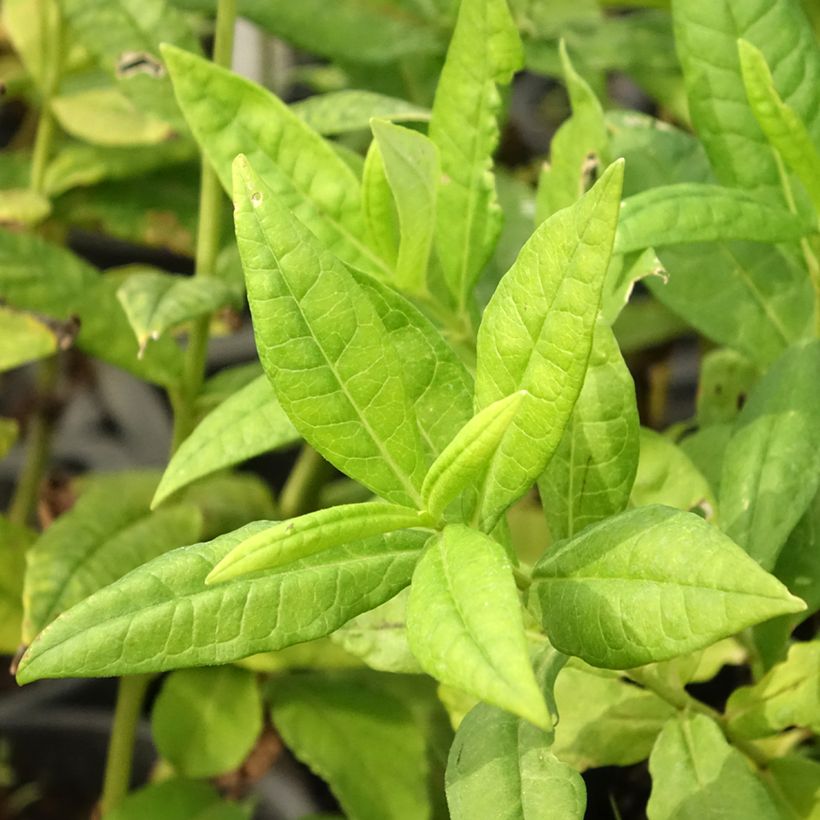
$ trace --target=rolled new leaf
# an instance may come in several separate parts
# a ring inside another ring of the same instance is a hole
[[[620,670],[667,659],[707,646],[720,639],[775,616],[805,610],[805,602],[791,595],[783,584],[765,571],[725,535],[698,516],[658,505],[633,510],[586,528],[581,534],[552,548],[533,570],[532,605],[554,647],[567,654],[578,656],[595,666]]]
[[[424,526],[427,517],[419,511],[381,502],[367,502],[337,506],[313,512],[287,521],[279,522],[253,535],[241,542],[219,562],[205,579],[206,584],[219,583],[258,571],[274,569],[329,548],[372,536],[402,529]]]
[[[480,478],[510,425],[525,396],[529,395],[526,390],[521,390],[486,407],[470,420],[459,432],[430,468],[422,486],[422,499],[432,518],[439,519],[450,502],[461,492]]]
[[[550,716],[530,663],[520,604],[509,560],[502,546],[483,533],[460,524],[447,526],[433,541],[420,560],[414,573],[407,609],[407,631],[410,648],[424,670],[442,682],[515,714],[544,729],[551,728]]]

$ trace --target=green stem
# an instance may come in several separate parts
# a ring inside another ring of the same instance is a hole
[[[212,276],[215,272],[220,243],[220,232],[224,194],[218,176],[207,158],[203,154],[201,172],[196,251],[195,276]],[[182,398],[175,413],[173,444],[174,449],[191,433],[195,421],[194,402],[202,387],[206,360],[210,322],[210,315],[198,318],[192,325],[185,357],[182,388]],[[236,17],[236,0],[219,0],[216,21],[213,58],[214,63],[223,67],[230,67],[233,49],[233,40]]]
[[[51,398],[59,376],[59,357],[55,355],[41,362],[38,370],[36,407],[28,432],[25,459],[9,509],[8,516],[11,521],[20,525],[26,525],[35,509],[40,486],[47,463],[54,426],[54,416]]]
[[[38,193],[44,193],[45,177],[48,161],[50,157],[55,129],[54,118],[50,110],[50,102],[44,98],[42,107],[39,117],[33,150],[30,180],[30,189]]]
[[[310,511],[314,508],[314,504],[318,491],[324,483],[328,476],[330,467],[326,461],[309,445],[305,443],[295,463],[281,492],[279,504],[280,514],[283,519],[292,518]]]
[[[137,675],[120,678],[119,686],[109,747],[100,806],[102,818],[120,804],[128,792],[130,784],[134,743],[142,705],[152,675]]]

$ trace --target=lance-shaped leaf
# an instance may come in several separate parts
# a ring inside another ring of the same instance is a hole
[[[591,181],[599,163],[606,152],[608,140],[603,110],[593,91],[572,65],[563,39],[560,45],[561,64],[572,111],[571,116],[563,123],[553,137],[550,144],[550,162],[542,171],[539,178],[536,208],[536,225],[562,208],[572,205],[585,191],[585,182]]]
[[[619,161],[610,167],[591,191],[572,207],[559,212],[539,226],[497,288],[483,316],[477,340],[476,406],[479,410],[502,397],[523,389],[529,392],[494,457],[484,481],[480,520],[482,529],[491,528],[505,508],[526,492],[546,467],[560,441],[584,381],[603,282],[609,262],[618,216],[624,164]]]
[[[361,193],[358,179],[327,141],[310,128],[278,98],[263,88],[211,62],[175,48],[165,47],[163,51],[180,106],[198,143],[216,171],[226,191],[232,191],[231,165],[238,154],[245,154],[273,192],[282,208],[289,210],[319,238],[321,244],[343,259],[361,268],[389,275],[382,261],[364,243],[364,227],[360,206]]]
[[[473,414],[473,381],[464,364],[433,324],[412,304],[398,292],[370,277],[354,271],[353,276],[372,304],[382,321],[402,366],[403,383],[409,400],[413,406],[420,439],[427,450],[431,461],[438,456]]]
[[[793,726],[808,728],[815,732],[820,731],[820,698],[818,694],[818,672],[820,668],[820,641],[793,644],[789,651],[787,659],[773,667],[767,674],[753,685],[736,689],[729,698],[726,708],[730,729],[739,736],[749,738],[758,738],[772,735]]]
[[[739,58],[748,101],[754,115],[769,142],[779,153],[785,162],[798,176],[811,197],[816,210],[820,213],[820,155],[805,124],[794,110],[782,100],[775,85],[771,71],[762,52],[749,42],[741,39],[738,43]]]
[[[385,121],[374,120],[371,124],[374,137],[378,143],[385,171],[396,205],[400,231],[400,237],[394,282],[399,289],[411,293],[422,293],[427,291],[426,275],[435,226],[437,188],[440,172],[438,151],[435,144],[423,134]]]
[[[410,647],[423,669],[443,683],[455,687],[545,728],[551,725],[547,708],[531,667],[519,601],[509,560],[502,546],[485,535],[462,525],[448,525],[423,554],[414,574],[407,610],[407,628]]]
[[[463,491],[478,481],[486,469],[500,442],[513,420],[527,392],[522,390],[489,405],[479,412],[462,428],[429,469],[421,489],[423,503],[433,519],[438,520],[452,500]]]
[[[25,581],[25,611],[23,637],[27,643],[60,614],[98,590],[154,557],[199,537],[202,525],[202,516],[197,508],[189,504],[178,504],[150,513],[147,507],[156,484],[156,474],[137,474],[114,475],[96,483],[80,497],[70,511],[61,516],[31,547]]]
[[[75,42],[85,47],[102,68],[117,81],[120,88],[135,104],[139,110],[153,112],[179,129],[184,129],[184,120],[180,115],[159,49],[160,43],[172,43],[193,52],[200,52],[197,36],[180,10],[164,0],[61,0],[61,6]]]
[[[545,731],[493,706],[478,703],[466,716],[459,727],[450,751],[446,774],[447,801],[453,820],[468,820],[479,817],[505,817],[516,820],[546,820],[559,817],[568,820],[582,820],[586,804],[586,792],[581,776],[570,766],[552,754],[552,730]],[[550,698],[554,679],[566,659],[549,649],[549,654],[561,660],[553,662],[546,688]]]
[[[380,146],[377,140],[372,140],[366,155],[362,173],[362,208],[370,244],[391,267],[395,267],[400,239],[399,219],[395,201],[387,177]]]
[[[175,452],[163,475],[152,503],[154,507],[181,488],[202,477],[278,448],[297,442],[300,436],[278,402],[266,376],[262,375],[238,390],[207,415]]]
[[[784,207],[764,201],[743,191],[713,185],[693,183],[681,183],[651,189],[626,199],[622,205],[615,245],[615,253],[627,253],[648,248],[677,244],[715,241],[745,240],[774,243],[798,240],[809,231],[808,226]]]
[[[390,501],[411,506],[420,503],[419,489],[426,465],[417,432],[415,414],[402,383],[402,367],[378,313],[339,259],[321,248],[313,235],[294,217],[241,157],[236,160],[235,213],[236,229],[260,358],[282,407],[305,439],[341,470]]]
[[[430,137],[440,150],[443,178],[439,192],[436,245],[447,285],[462,305],[482,268],[489,258],[500,233],[502,216],[497,201],[492,169],[492,157],[499,139],[498,117],[502,106],[498,86],[508,84],[522,64],[521,43],[506,0],[463,0],[435,96],[429,131]]]
[[[131,674],[227,663],[257,653],[276,650],[327,635],[349,620],[394,596],[409,583],[421,546],[428,536],[412,531],[379,536],[308,558],[282,572],[207,587],[203,579],[232,548],[252,534],[271,525],[262,520],[210,541],[173,551],[142,566],[79,604],[45,629],[29,648],[18,669],[18,681],[23,683],[46,677],[92,677]]]
[[[726,532],[766,569],[772,568],[784,543],[814,497],[820,484],[820,416],[816,410],[820,405],[820,341],[812,341],[789,349],[756,385],[738,417],[724,456],[720,493],[721,519]]]
[[[427,788],[429,768],[424,734],[410,706],[391,692],[373,674],[352,673],[279,676],[270,687],[272,721],[290,750],[330,785],[346,816],[360,820],[428,820],[430,816]]]
[[[737,49],[737,39],[746,39],[761,49],[787,104],[791,106],[806,124],[815,142],[820,142],[820,110],[816,103],[816,90],[820,77],[820,58],[814,36],[797,2],[771,2],[762,0],[672,0],[676,47],[683,70],[692,121],[705,147],[716,176],[726,185],[768,192],[774,201],[782,201],[782,191],[775,157],[748,104]]]
[[[314,95],[291,105],[291,109],[315,131],[323,135],[332,135],[369,128],[372,118],[402,122],[422,122],[430,120],[430,111],[405,100],[366,90],[347,90]]]
[[[563,436],[546,470],[537,482],[552,539],[556,541],[573,535],[588,525],[625,509],[638,466],[638,417],[634,384],[611,330],[602,321],[596,327],[591,355],[583,386]]]
[[[256,677],[252,672],[229,665],[217,667],[173,671],[164,681],[152,708],[151,719],[152,736],[162,757],[171,763],[177,773],[190,778],[209,777],[237,769],[251,751],[262,729],[263,705]]]
[[[241,542],[215,566],[206,579],[206,584],[219,583],[256,572],[270,570],[333,547],[383,533],[425,525],[426,516],[417,510],[379,502],[367,502],[336,506],[320,510],[275,524]]]
[[[117,291],[117,296],[133,329],[141,350],[144,351],[150,340],[157,340],[168,330],[191,319],[208,314],[223,306],[237,301],[235,292],[228,283],[211,276],[181,277],[155,271],[131,272]]]
[[[777,615],[804,610],[805,603],[791,595],[778,580],[764,571],[725,535],[698,516],[660,505],[633,510],[588,527],[579,535],[552,548],[534,569],[530,600],[553,645],[562,652],[580,657],[592,665],[608,668],[629,668],[673,657],[703,647],[744,628]]]
[[[682,713],[665,725],[650,756],[649,767],[652,778],[652,790],[647,808],[649,820],[677,820],[684,817],[700,817],[753,818],[761,820],[778,820],[782,818],[765,788],[742,755],[727,742],[717,724],[706,715]]]

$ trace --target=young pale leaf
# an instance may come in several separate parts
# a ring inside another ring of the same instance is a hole
[[[52,205],[48,198],[42,194],[27,188],[16,188],[0,190],[0,224],[12,226],[17,225],[33,226],[38,224],[48,217],[52,210]]]
[[[552,750],[560,759],[580,771],[603,766],[629,766],[646,759],[649,755],[656,738],[663,726],[675,713],[675,709],[652,692],[640,689],[614,674],[608,675],[574,662],[562,670],[555,683],[555,698],[557,710],[560,718],[555,728],[555,737]]]
[[[423,669],[440,681],[509,711],[545,729],[551,726],[548,711],[530,664],[520,606],[510,564],[503,547],[484,534],[462,525],[449,525],[432,542],[421,558],[414,574],[407,610],[407,628],[410,647]]]
[[[278,98],[263,88],[206,60],[172,47],[164,47],[163,52],[180,106],[200,146],[219,176],[224,188],[230,193],[232,189],[231,166],[236,155],[245,154],[273,192],[281,208],[291,212],[318,237],[322,245],[344,260],[361,268],[389,275],[381,260],[366,246],[360,205],[361,191],[358,179],[327,141],[310,128]]]
[[[659,248],[668,245],[717,241],[744,240],[773,243],[798,240],[811,229],[783,206],[772,204],[743,191],[714,185],[691,183],[681,183],[651,189],[627,198],[622,205],[615,243],[615,253],[627,253],[651,247]]]
[[[586,804],[586,794],[583,780],[575,769],[555,756],[550,749],[551,735],[520,720],[513,715],[486,704],[479,704],[470,711],[460,725],[450,752],[446,777],[447,800],[452,820],[473,820],[480,817],[507,818],[511,820],[583,820]]]
[[[729,745],[715,722],[705,715],[684,713],[668,722],[661,733],[650,756],[649,767],[652,778],[652,790],[647,808],[648,820],[678,820],[691,817],[720,817],[729,820],[781,820],[782,816],[776,808],[763,785],[740,753]]]
[[[174,671],[164,681],[152,708],[151,719],[152,736],[161,756],[170,763],[178,774],[192,778],[206,778],[237,769],[252,749],[262,729],[263,706],[258,684],[254,673],[230,665],[215,667]]]
[[[762,52],[749,42],[741,39],[738,43],[739,58],[747,96],[754,116],[769,142],[779,153],[785,162],[798,176],[811,197],[816,210],[820,213],[820,155],[804,123],[793,109],[784,103],[777,90],[770,69]]]
[[[28,642],[60,614],[98,590],[154,557],[200,537],[203,517],[197,508],[189,504],[178,504],[149,513],[148,505],[156,484],[156,474],[125,473],[109,476],[96,483],[81,496],[72,508],[43,533],[29,551],[25,585],[24,641]]]
[[[266,376],[262,375],[239,389],[207,415],[175,452],[163,475],[152,503],[154,508],[179,489],[198,479],[261,454],[299,441],[300,436],[278,402]]]
[[[486,469],[500,442],[512,423],[524,397],[528,395],[525,389],[490,404],[479,412],[461,429],[428,470],[421,491],[423,502],[432,519],[439,520],[450,502],[464,490],[478,481]]]
[[[378,313],[339,259],[323,249],[305,227],[286,208],[240,156],[236,162],[235,209],[236,229],[260,358],[282,406],[304,438],[335,466],[388,500],[409,506],[421,504],[419,490],[426,468],[424,451],[419,441],[414,410],[402,383],[402,366]]]
[[[249,820],[248,810],[237,803],[230,803],[223,800],[215,788],[208,783],[180,778],[166,780],[145,786],[127,795],[120,804],[106,814],[106,820],[144,820],[149,817],[158,820]]]
[[[570,99],[572,114],[559,128],[550,143],[550,163],[541,172],[538,185],[536,225],[562,208],[572,205],[584,192],[606,151],[608,140],[603,110],[594,92],[572,65],[563,39],[559,47],[565,83]]]
[[[744,38],[759,47],[769,65],[774,66],[778,87],[788,91],[783,100],[804,120],[815,143],[820,143],[820,110],[816,103],[816,89],[820,80],[820,58],[814,36],[795,0],[774,3],[762,0],[672,0],[676,46],[683,70],[692,121],[705,147],[716,176],[725,185],[768,192],[775,202],[782,201],[782,190],[775,157],[748,104],[737,49],[737,39]]]
[[[820,763],[796,753],[769,761],[768,770],[771,776],[771,791],[774,798],[782,805],[787,817],[792,817],[798,820],[818,820],[820,816]]]
[[[504,510],[530,487],[545,468],[559,444],[584,381],[603,281],[609,264],[618,216],[624,163],[620,161],[612,165],[588,194],[572,207],[559,212],[539,226],[497,288],[483,316],[478,335],[475,401],[477,410],[522,389],[530,392],[497,451],[485,477],[480,510],[481,529],[491,529]]]
[[[270,527],[271,523],[262,520],[211,541],[172,551],[142,566],[88,598],[55,621],[31,644],[17,671],[20,684],[47,677],[93,677],[152,672],[196,666],[219,665],[262,652],[271,651],[327,635],[352,618],[394,596],[408,584],[426,535],[414,531],[378,536],[308,558],[280,572],[208,587],[203,582],[212,569],[233,547],[255,533]]]
[[[756,385],[738,417],[724,457],[720,491],[721,521],[726,532],[766,569],[772,568],[784,543],[816,494],[820,480],[820,397],[820,341],[812,341],[789,349]]]
[[[191,319],[208,314],[225,305],[238,302],[237,295],[228,283],[211,276],[182,277],[155,271],[131,272],[117,291],[117,297],[135,334],[141,351],[145,350],[150,340],[157,340],[168,330]]]
[[[551,549],[533,570],[532,604],[554,647],[567,654],[578,656],[594,666],[618,669],[664,660],[708,645],[743,628],[781,614],[802,611],[806,604],[791,595],[779,581],[764,571],[721,532],[696,515],[660,506],[648,506],[627,512],[587,528],[580,535]]]
[[[217,564],[205,580],[206,584],[220,583],[255,572],[271,570],[333,547],[372,536],[403,529],[424,526],[426,516],[417,510],[379,502],[366,502],[337,506],[308,513],[297,518],[277,523],[241,542]]]
[[[418,132],[385,121],[373,120],[371,126],[374,137],[378,143],[385,171],[396,205],[400,231],[400,240],[396,265],[395,284],[402,291],[419,294],[427,291],[426,275],[435,226],[437,187],[440,175],[439,155],[435,144]]]
[[[372,140],[366,155],[362,175],[362,208],[370,242],[384,260],[394,268],[397,260],[400,237],[399,219],[395,201],[387,177],[380,146],[377,140]]]
[[[489,258],[500,233],[502,216],[497,202],[492,169],[492,157],[499,139],[498,115],[502,106],[498,86],[508,84],[523,62],[521,44],[506,0],[462,0],[454,32],[436,91],[429,129],[430,137],[440,150],[443,179],[439,190],[436,233],[436,246],[447,284],[462,306],[482,269]]]
[[[428,764],[424,735],[410,708],[369,674],[349,673],[333,675],[309,674],[277,678],[270,687],[273,723],[290,750],[329,784],[346,815],[353,820],[428,820],[430,813],[427,791]]]
[[[291,110],[295,113],[315,131],[323,135],[334,135],[368,128],[373,118],[403,122],[422,122],[430,120],[430,111],[404,100],[365,90],[346,90],[314,95],[291,105]]]
[[[0,372],[12,369],[24,364],[53,355],[60,345],[60,324],[55,322],[50,324],[34,315],[9,308],[0,304]],[[72,339],[72,333],[65,336],[69,346]]]
[[[52,93],[57,82],[59,69],[53,56],[59,52],[61,20],[60,5],[59,0],[5,0],[2,7],[2,24],[18,55],[21,59],[27,71],[38,87]]]
[[[787,659],[774,667],[762,678],[753,685],[739,688],[732,693],[725,709],[731,730],[738,736],[748,738],[757,738],[769,736],[793,726],[808,728],[817,733],[820,729],[820,698],[818,694],[818,673],[820,669],[820,641],[793,644],[789,651]]]
[[[551,537],[555,541],[572,536],[588,525],[620,512],[626,507],[638,467],[638,416],[634,384],[610,328],[600,321],[596,327],[590,359],[582,388],[563,436],[545,471],[538,480],[538,486]]]
[[[639,428],[640,454],[637,472],[632,489],[630,499],[632,506],[641,507],[658,504],[686,511],[700,510],[706,519],[715,519],[717,511],[717,503],[711,486],[683,450],[671,440],[649,428]]]

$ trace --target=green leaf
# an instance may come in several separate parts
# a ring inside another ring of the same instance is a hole
[[[605,280],[602,294],[601,315],[609,325],[613,326],[623,310],[629,302],[637,282],[648,277],[655,276],[665,281],[668,275],[652,247],[643,251],[625,255],[613,256]]]
[[[666,721],[675,714],[675,709],[653,693],[636,687],[615,675],[603,674],[575,662],[562,670],[555,683],[555,700],[559,716],[552,751],[559,758],[580,771],[603,766],[630,766],[647,758],[658,734]]]
[[[768,770],[771,776],[771,784],[770,789],[776,799],[780,800],[787,812],[786,816],[797,818],[797,820],[818,820],[820,816],[820,763],[797,755],[788,755],[781,758],[772,759],[769,763]]]
[[[725,708],[731,731],[742,737],[755,739],[768,736],[793,726],[808,728],[817,733],[820,729],[820,700],[817,683],[820,666],[820,641],[793,644],[789,651],[787,659],[773,667],[767,674],[753,685],[738,688],[731,695]]]
[[[389,269],[364,243],[364,225],[360,207],[361,191],[358,179],[327,141],[310,128],[278,98],[261,87],[206,60],[172,47],[164,47],[163,52],[180,106],[199,145],[215,169],[226,191],[232,191],[231,165],[237,155],[244,154],[272,190],[282,208],[290,211],[316,235],[322,245],[345,261],[364,269],[389,275]]]
[[[375,118],[403,122],[423,122],[430,119],[430,111],[407,101],[366,90],[346,90],[315,95],[291,105],[291,110],[299,116],[313,130],[323,135],[333,135],[369,128],[371,119]]]
[[[269,687],[273,723],[289,748],[317,774],[327,781],[345,813],[352,820],[401,820],[430,818],[426,781],[428,769],[424,737],[409,707],[370,675],[346,674],[312,674],[277,678]]]
[[[820,77],[820,57],[813,34],[795,0],[773,3],[762,0],[673,0],[676,45],[686,84],[692,121],[706,149],[716,176],[726,185],[768,192],[774,202],[783,200],[775,157],[748,104],[737,49],[737,39],[745,39],[760,48],[768,64],[772,66],[778,88],[782,89],[784,101],[804,120],[815,142],[820,142],[820,111],[816,103],[816,90]]]
[[[427,472],[421,491],[423,503],[433,519],[439,520],[449,504],[463,491],[478,481],[484,472],[515,417],[527,393],[523,390],[492,403],[479,412],[463,427],[439,456]]]
[[[731,436],[732,424],[727,422],[701,428],[686,436],[678,442],[678,447],[688,458],[703,478],[710,489],[719,488],[724,452]]]
[[[400,230],[400,239],[394,280],[397,287],[406,292],[419,294],[427,291],[426,277],[435,226],[437,188],[441,171],[437,146],[421,133],[385,121],[373,120],[371,126],[374,137],[378,143],[385,171],[396,205]]]
[[[390,266],[394,268],[397,260],[400,235],[398,211],[387,177],[381,150],[377,140],[372,140],[366,154],[362,176],[362,209],[370,243]]]
[[[404,388],[414,409],[419,436],[429,455],[431,462],[438,456],[473,415],[473,381],[465,366],[432,323],[416,308],[398,292],[367,276],[353,271],[353,277],[365,293],[383,322],[391,343],[401,363]]]
[[[571,766],[557,758],[550,749],[550,734],[520,720],[513,715],[485,704],[479,704],[470,711],[460,725],[449,755],[446,785],[448,803],[453,820],[470,820],[481,817],[504,817],[513,820],[583,820],[586,804],[586,792],[582,778]]]
[[[640,428],[640,455],[638,467],[630,498],[632,506],[641,507],[658,504],[686,511],[700,510],[706,519],[714,519],[717,514],[717,503],[711,486],[681,448],[668,438],[647,428]]]
[[[132,272],[118,289],[117,296],[139,343],[140,350],[144,351],[150,340],[157,340],[169,330],[187,321],[210,313],[221,307],[238,301],[232,288],[225,282],[211,276],[182,277],[156,271],[147,270],[143,272]]]
[[[166,122],[137,108],[132,101],[115,87],[103,87],[82,90],[54,97],[51,101],[51,108],[61,127],[69,134],[85,142],[97,145],[112,146],[153,145],[175,137],[174,129]]]
[[[744,356],[730,349],[718,349],[705,354],[701,361],[701,368],[696,399],[697,405],[697,422],[701,428],[732,422],[745,403],[749,393],[759,376],[758,368]]]
[[[0,225],[36,225],[43,221],[51,212],[52,207],[48,198],[37,192],[27,188],[15,188],[0,191]]]
[[[523,61],[521,44],[506,0],[462,0],[455,28],[436,91],[429,129],[430,137],[440,150],[443,178],[438,199],[436,245],[447,285],[462,306],[491,254],[500,233],[502,217],[496,198],[492,158],[499,139],[498,117],[502,108],[498,85],[508,85]]]
[[[6,418],[0,416],[0,459],[5,457],[17,441],[19,434],[19,426],[17,420]]]
[[[602,108],[594,92],[573,66],[563,40],[560,45],[561,64],[572,111],[571,116],[561,124],[550,143],[550,163],[541,170],[538,186],[536,225],[562,208],[572,205],[585,191],[587,183],[594,179],[592,173],[607,151],[608,140]]]
[[[16,652],[21,642],[23,610],[23,586],[26,563],[26,549],[35,537],[34,533],[22,527],[17,526],[0,515],[0,653],[12,655]]]
[[[820,213],[820,155],[805,124],[794,110],[782,100],[775,85],[771,71],[762,52],[746,40],[740,39],[738,43],[740,65],[748,101],[756,120],[772,147],[776,149],[787,165],[797,174],[810,196],[816,210]]]
[[[410,506],[420,503],[419,489],[426,468],[412,408],[402,384],[401,364],[374,307],[339,260],[321,248],[307,229],[290,213],[241,157],[236,163],[236,228],[260,357],[282,407],[305,439],[333,464],[389,501]]]
[[[211,777],[238,768],[252,749],[262,729],[262,699],[255,676],[249,671],[227,665],[218,667],[174,671],[165,680],[152,708],[151,721],[152,735],[161,756],[171,763],[178,774],[193,778]]]
[[[478,334],[475,402],[479,411],[494,401],[523,389],[530,392],[490,466],[484,486],[480,510],[482,529],[490,529],[507,506],[524,494],[545,469],[563,435],[584,380],[604,278],[609,262],[619,209],[623,163],[618,161],[607,170],[595,187],[575,205],[554,215],[537,229],[499,285],[485,311]]]
[[[781,820],[781,816],[768,795],[764,786],[756,777],[743,756],[728,744],[717,725],[705,715],[681,713],[666,724],[653,749],[649,764],[653,785],[647,809],[648,820],[681,820],[685,818],[720,816],[729,820]]]
[[[588,525],[620,512],[626,507],[638,467],[638,417],[634,384],[611,330],[600,321],[595,330],[591,355],[582,388],[563,436],[545,471],[538,480],[538,486],[551,537],[555,541],[572,536]]]
[[[59,0],[72,34],[73,41],[85,47],[102,69],[115,79],[122,92],[131,99],[139,110],[151,112],[170,123],[178,130],[184,129],[184,121],[180,115],[159,49],[160,43],[172,43],[193,52],[200,52],[198,39],[182,13],[165,0]]]
[[[59,332],[59,324],[55,323],[51,326],[43,320],[32,314],[11,309],[0,304],[0,372],[6,371],[27,363],[53,355],[60,345]],[[69,346],[73,335],[69,334],[65,337]]]
[[[40,89],[53,89],[56,84],[59,70],[54,55],[58,52],[61,22],[60,3],[56,0],[4,0],[2,10],[2,24],[17,53],[23,62],[27,71]]]
[[[580,657],[592,665],[608,668],[629,668],[670,658],[705,646],[744,628],[777,615],[804,610],[806,604],[791,595],[781,583],[764,571],[722,533],[698,516],[658,505],[632,510],[589,527],[579,535],[552,548],[534,567],[530,601],[553,645],[562,652]]]
[[[197,538],[202,528],[201,514],[193,505],[178,504],[150,513],[147,507],[157,481],[155,474],[125,473],[107,476],[93,486],[34,543],[30,549],[25,581],[24,641],[28,642],[60,614],[98,590],[154,557]]]
[[[681,183],[651,189],[627,198],[622,205],[615,245],[615,253],[627,253],[651,247],[658,248],[674,244],[740,240],[773,243],[800,240],[811,228],[784,207],[760,199],[743,191],[714,185],[694,183]]]
[[[142,566],[79,604],[47,628],[32,644],[18,668],[18,680],[22,683],[45,677],[121,675],[225,663],[327,635],[352,618],[394,596],[408,584],[426,536],[412,531],[379,536],[308,558],[282,572],[206,587],[203,579],[232,548],[252,534],[270,526],[270,522],[256,522],[212,541],[173,551]]]
[[[174,453],[158,486],[152,506],[156,506],[181,488],[202,477],[270,451],[297,442],[300,436],[278,403],[266,376],[262,375],[236,391],[207,415]]]
[[[218,792],[210,784],[183,779],[171,779],[143,787],[127,795],[121,803],[107,814],[107,820],[143,820],[149,816],[154,820],[248,820],[248,811],[237,804],[223,802]]]
[[[330,548],[372,536],[403,529],[424,526],[426,516],[417,510],[377,501],[342,505],[320,510],[278,523],[253,535],[241,542],[217,564],[205,580],[206,584],[220,583],[256,572],[274,569]]]
[[[440,681],[509,711],[543,728],[551,726],[549,715],[530,664],[520,606],[509,560],[502,546],[485,535],[462,525],[448,525],[423,554],[414,573],[407,610],[407,628],[410,647],[423,669]]]
[[[352,655],[362,659],[370,668],[382,671],[397,673],[420,673],[422,670],[412,653],[408,644],[406,626],[406,611],[409,589],[405,589],[395,597],[369,612],[363,613],[350,621],[330,636],[331,640]]]
[[[736,421],[724,458],[720,492],[721,519],[726,532],[766,569],[772,568],[786,539],[808,507],[820,484],[820,417],[817,412],[820,402],[820,340],[789,348],[756,385]]]

